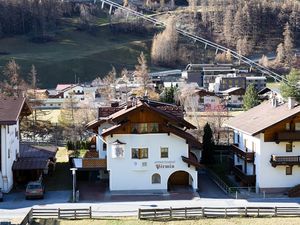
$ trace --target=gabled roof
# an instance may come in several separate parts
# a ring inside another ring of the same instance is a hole
[[[33,146],[26,144],[20,144],[20,158],[40,158],[45,159],[54,158],[56,154],[57,150],[57,147],[49,146]]]
[[[195,129],[196,127],[190,123],[183,119],[183,108],[179,106],[172,104],[164,103],[156,101],[150,100],[138,100],[135,104],[132,102],[128,105],[122,105],[115,107],[103,107],[99,108],[99,118],[87,124],[87,129],[95,129],[99,126],[105,122],[117,122],[120,118],[125,116],[129,113],[141,107],[145,107],[150,110],[154,112],[159,114],[168,120],[172,121],[176,123],[191,129]]]
[[[67,88],[74,86],[74,84],[57,84],[56,89],[54,90],[58,91],[62,91]]]
[[[0,98],[0,125],[11,125],[16,124],[20,116],[26,115],[30,115],[32,111],[25,98],[6,97],[2,98]]]
[[[224,126],[230,127],[230,128],[241,131],[249,135],[253,136],[262,132],[266,129],[284,120],[296,115],[300,113],[300,105],[296,105],[293,109],[289,109],[287,103],[277,103],[280,104],[276,107],[272,106],[272,105],[269,101],[265,101],[259,105],[228,120],[224,122]]]

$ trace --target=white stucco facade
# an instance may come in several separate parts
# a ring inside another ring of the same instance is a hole
[[[1,161],[0,182],[0,187],[2,191],[6,193],[10,191],[13,186],[13,175],[12,166],[15,159],[16,161],[17,155],[18,153],[19,155],[19,123],[15,124],[17,125],[2,125],[0,126],[1,130],[0,134],[1,142],[0,141],[1,147],[0,146],[1,154]]]
[[[187,163],[183,162],[181,156],[188,157],[189,152],[188,145],[184,139],[172,134],[162,133],[150,133],[148,134],[116,134],[106,137],[107,147],[107,168],[109,172],[109,186],[111,191],[148,190],[160,190],[167,191],[169,178],[175,171],[186,171],[189,175],[189,185],[196,189],[198,184],[197,177],[197,172],[194,166],[189,167]],[[124,143],[124,157],[113,158],[112,145],[117,140]],[[148,158],[140,159],[132,159],[132,148],[148,148]],[[161,158],[160,148],[168,148],[168,158]],[[152,183],[152,178],[153,174],[159,174],[161,178],[160,183]]]
[[[255,151],[254,159],[254,163],[247,163],[247,168],[246,175],[256,175],[256,192],[266,191],[266,193],[271,192],[278,192],[286,190],[296,185],[300,184],[300,167],[295,164],[292,168],[292,175],[286,175],[286,165],[278,165],[275,167],[273,167],[270,161],[272,155],[281,156],[300,156],[300,142],[292,142],[293,147],[292,152],[286,152],[286,144],[289,142],[282,142],[278,143],[272,142],[264,142],[264,133],[261,133],[255,136],[251,136],[244,133],[240,131],[235,130],[235,141],[237,145],[238,143],[240,149],[245,149],[245,142],[249,153],[250,152]],[[234,159],[234,165],[238,165],[242,166],[244,172],[244,161],[240,158],[238,158],[235,154]],[[237,137],[239,133],[239,143],[237,142],[238,138]],[[255,169],[252,168],[255,164]]]
[[[295,164],[292,168],[292,175],[286,175],[286,166],[280,166],[272,167],[270,161],[271,155],[284,156],[300,156],[300,142],[292,142],[293,147],[292,152],[286,152],[286,146],[287,142],[280,142],[278,145],[274,142],[263,142],[264,138],[262,133],[260,134],[261,144],[256,156],[257,163],[259,166],[259,173],[257,173],[257,182],[256,186],[261,189],[265,190],[274,189],[285,189],[290,188],[296,185],[300,184],[300,167]]]

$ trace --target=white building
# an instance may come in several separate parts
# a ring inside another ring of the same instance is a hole
[[[278,102],[273,98],[225,122],[225,126],[234,129],[234,140],[235,144],[232,149],[234,154],[234,164],[233,171],[238,178],[246,185],[252,186],[255,185],[257,192],[264,191],[267,193],[274,192],[284,192],[300,183],[300,106],[291,99],[289,99],[288,103]]]
[[[10,191],[13,186],[14,181],[12,168],[14,161],[18,158],[19,152],[19,123],[21,118],[30,114],[31,111],[24,98],[9,98],[0,98],[0,187],[2,191],[6,193]]]
[[[110,191],[145,191],[149,190],[166,191],[171,189],[177,185],[183,185],[188,186],[196,190],[198,186],[196,167],[200,166],[199,161],[201,154],[199,150],[201,144],[190,134],[183,129],[194,129],[195,127],[183,119],[183,112],[181,108],[174,105],[151,101],[146,99],[135,102],[130,105],[117,107],[107,107],[99,110],[99,119],[90,123],[88,127],[98,133],[97,140],[97,150],[99,153],[99,159],[107,159],[107,169],[109,172],[109,185]]]

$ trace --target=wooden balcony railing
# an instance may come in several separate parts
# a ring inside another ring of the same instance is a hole
[[[232,169],[233,173],[243,181],[241,182],[243,182],[248,185],[255,185],[256,179],[256,175],[249,175],[245,174],[242,170],[235,166]]]
[[[300,156],[281,156],[271,155],[270,163],[271,163],[273,167],[280,166],[280,165],[291,166],[296,165],[300,165]]]
[[[298,131],[285,131],[283,132],[278,132],[276,138],[277,141],[300,141],[300,132]]]
[[[254,154],[256,153],[252,152],[247,152],[241,149],[236,145],[238,144],[233,144],[231,150],[233,153],[237,155],[241,158],[247,161],[248,162],[254,162]]]

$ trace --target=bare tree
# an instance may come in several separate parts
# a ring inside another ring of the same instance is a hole
[[[151,81],[149,75],[149,73],[147,63],[145,56],[143,52],[142,51],[140,55],[138,58],[138,63],[135,67],[135,72],[134,72],[138,82],[142,85],[142,90],[145,92],[148,88],[148,86]]]
[[[294,43],[293,39],[292,34],[289,23],[286,23],[283,34],[284,38],[283,46],[284,46],[285,64],[287,65],[291,65],[294,59],[293,53]]]
[[[170,65],[175,65],[177,58],[178,36],[178,34],[176,30],[176,26],[174,18],[170,18],[167,22],[167,23],[166,27],[164,31],[154,36],[152,45],[151,54],[151,58],[153,62],[153,63],[157,64]]]
[[[20,66],[16,63],[17,62],[13,59],[8,62],[4,68],[3,73],[5,81],[1,82],[0,81],[2,91],[4,95],[11,96],[15,96],[19,97],[24,95],[26,90],[27,90],[27,85],[25,81],[20,77]]]

